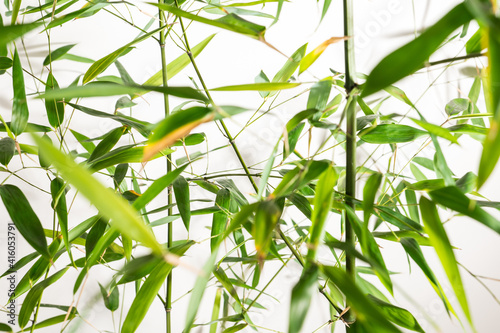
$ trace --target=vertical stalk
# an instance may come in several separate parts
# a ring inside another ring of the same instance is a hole
[[[353,33],[353,0],[343,0],[344,30],[344,35],[352,37],[344,41],[345,77],[345,87],[347,96],[346,117],[346,202],[350,207],[354,208],[354,203],[352,199],[355,197],[356,181],[356,97],[352,90],[356,87],[355,76],[355,55]],[[346,243],[355,246],[355,237],[351,223],[353,223],[346,214],[345,223],[345,227]],[[346,272],[354,279],[355,277],[355,259],[350,253],[346,253]],[[345,316],[347,322],[353,321],[353,314],[349,311]],[[347,328],[348,332],[351,329]]]
[[[171,333],[171,311],[172,289],[172,274],[173,270],[171,270],[167,278],[165,306],[166,322],[166,332]],[[167,32],[161,31],[159,36],[161,55],[162,75],[163,87],[168,87],[168,82],[166,57],[165,46],[165,40]],[[172,222],[167,225],[167,245],[169,248],[172,246],[173,236]],[[164,93],[164,109],[165,117],[169,116],[170,113],[168,95]],[[160,27],[164,26],[166,22],[165,14],[163,10],[159,8],[159,13]],[[167,173],[170,173],[172,169],[171,154],[168,153],[166,163]],[[172,187],[169,185],[167,197],[168,205],[171,206],[172,202]],[[172,215],[172,208],[168,208],[168,216]],[[160,4],[164,2],[163,0],[157,0]]]

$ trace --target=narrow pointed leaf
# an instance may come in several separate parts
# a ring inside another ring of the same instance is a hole
[[[276,91],[294,88],[300,85],[300,83],[276,82],[265,82],[261,83],[255,83],[236,85],[227,86],[219,87],[211,89],[211,90],[216,91],[257,91],[261,92],[272,91]]]
[[[215,202],[216,206],[220,207],[222,210],[213,214],[211,233],[211,250],[214,251],[217,245],[222,237],[227,226],[229,220],[228,213],[230,207],[231,193],[228,189],[224,188],[218,190]]]
[[[371,215],[373,211],[373,207],[377,192],[380,186],[383,176],[379,173],[375,173],[370,176],[365,185],[363,191],[363,205],[364,219],[364,223],[367,224]]]
[[[191,216],[190,202],[189,185],[185,178],[179,175],[173,182],[173,188],[177,206],[186,230],[189,231],[190,220]]]
[[[43,66],[48,66],[50,63],[55,61],[66,55],[68,51],[72,49],[76,44],[70,44],[58,48],[53,51],[45,58],[43,62]]]
[[[0,26],[0,49],[16,39],[20,37],[39,26],[40,26],[40,23],[30,23],[28,24],[20,24],[8,26]]]
[[[303,72],[307,70],[321,55],[326,49],[329,45],[348,39],[350,37],[332,37],[322,43],[318,46],[312,51],[305,56],[303,58],[300,62],[299,73],[299,75]],[[329,0],[325,1],[325,6],[327,6],[327,1]]]
[[[12,117],[11,124],[10,128],[15,135],[21,134],[25,129],[27,125],[28,121],[29,114],[27,101],[25,89],[24,76],[22,67],[18,52],[16,47],[14,54],[12,74],[14,95],[12,107]]]
[[[358,134],[361,139],[366,142],[374,144],[378,144],[401,143],[413,141],[419,137],[427,134],[426,132],[415,128],[410,126],[397,124],[383,124],[367,128],[363,130]]]
[[[51,126],[55,128],[59,127],[63,123],[64,119],[64,111],[65,106],[62,99],[45,99],[45,105],[48,119]],[[52,73],[49,73],[46,84],[45,93],[50,93],[50,91],[59,89],[59,86],[55,78]]]
[[[11,138],[7,136],[7,137],[0,139],[0,163],[4,165],[6,167],[14,155],[16,151],[15,141]]]
[[[73,263],[73,259],[71,251],[71,245],[69,240],[68,227],[68,212],[66,202],[66,187],[63,180],[59,178],[54,178],[51,183],[50,187],[52,199],[52,206],[55,211],[57,215],[61,232],[67,252],[71,260]]]
[[[424,333],[424,331],[415,318],[410,312],[405,309],[401,308],[389,303],[379,299],[369,294],[368,297],[381,311],[386,317],[390,321],[401,327],[414,331]]]
[[[307,314],[313,296],[317,289],[318,273],[318,267],[315,265],[310,265],[309,267],[304,269],[300,278],[296,285],[293,287],[292,291],[290,307],[289,324],[288,333],[298,333],[300,332]]]

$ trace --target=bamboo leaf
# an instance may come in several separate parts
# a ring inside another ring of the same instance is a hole
[[[213,309],[212,312],[211,322],[213,322],[210,327],[210,332],[208,333],[217,333],[217,322],[216,322],[219,318],[221,299],[222,293],[222,289],[218,288],[216,292]]]
[[[500,221],[499,221],[479,206],[475,201],[471,200],[458,188],[454,186],[449,186],[429,192],[429,195],[433,201],[455,211],[470,217],[481,223],[500,234]]]
[[[149,3],[150,4],[175,15],[176,16],[184,18],[201,23],[213,26],[234,32],[239,33],[258,40],[263,40],[266,29],[265,27],[248,21],[232,13],[215,20],[208,19],[182,10],[176,7],[165,4]]]
[[[379,173],[375,173],[370,176],[365,185],[363,191],[363,201],[364,223],[367,224],[371,215],[373,211],[373,207],[376,195],[381,183],[383,176]]]
[[[127,128],[126,126],[122,126],[114,129],[107,133],[99,144],[95,148],[88,159],[89,163],[98,158],[109,152],[116,144],[125,132],[126,132]]]
[[[46,259],[49,259],[50,257],[42,225],[22,191],[17,186],[7,184],[5,185],[0,185],[0,195],[5,206],[5,207],[17,229],[28,243],[39,253]]]
[[[37,97],[48,99],[64,99],[69,100],[75,98],[102,97],[129,94],[133,95],[138,94],[140,95],[149,91],[153,91],[181,98],[206,101],[206,97],[191,87],[161,87],[151,86],[125,85],[114,83],[96,83],[98,82],[80,86],[76,86],[59,89],[55,89],[48,91]]]
[[[11,138],[7,136],[7,137],[0,139],[0,163],[4,165],[6,167],[14,155],[16,150],[16,148],[15,141]]]
[[[216,206],[220,207],[222,210],[213,214],[211,233],[211,250],[214,251],[219,243],[223,235],[228,223],[229,218],[227,212],[230,209],[231,193],[227,188],[223,188],[217,191],[217,195],[215,201]]]
[[[12,107],[12,117],[11,124],[10,128],[15,135],[21,134],[25,129],[27,125],[28,121],[29,114],[26,96],[24,78],[23,71],[18,52],[16,47],[14,53],[12,74],[14,95]]]
[[[123,199],[119,197],[109,189],[105,187],[92,177],[90,172],[77,164],[73,160],[39,137],[32,135],[35,141],[46,157],[51,159],[53,165],[61,174],[62,178],[71,184],[83,194],[100,211],[102,215],[110,219],[113,227],[114,227],[124,234],[150,248],[157,254],[162,254],[163,250],[151,230],[140,218],[135,210]]]
[[[53,51],[45,58],[43,62],[43,66],[48,66],[50,63],[60,59],[62,57],[67,54],[67,52],[73,48],[76,44],[70,44],[58,48]]]
[[[428,132],[445,139],[450,141],[450,142],[458,144],[457,138],[453,135],[451,134],[450,130],[437,125],[432,124],[427,122],[416,119],[411,120],[424,129]]]
[[[8,26],[0,26],[0,48],[5,47],[9,43],[20,37],[39,26],[41,23],[31,23],[27,24],[20,24]]]
[[[365,97],[385,88],[420,69],[424,63],[439,47],[444,40],[455,30],[462,25],[470,21],[472,17],[465,3],[460,3],[437,22],[426,30],[418,37],[402,47],[385,57],[372,71],[369,75],[364,85],[361,96]]]
[[[323,273],[327,277],[339,288],[346,297],[352,310],[357,314],[357,321],[369,324],[372,331],[375,332],[400,332],[395,326],[390,323],[386,317],[371,300],[368,299],[359,289],[354,281],[344,271],[339,268],[321,265],[320,268]]]
[[[55,128],[59,127],[63,123],[64,119],[64,104],[62,99],[45,99],[45,105],[48,118],[50,125]],[[51,92],[51,91],[59,89],[59,86],[55,78],[51,72],[50,72],[47,79],[45,91],[46,94]]]
[[[51,182],[50,186],[52,199],[52,206],[55,211],[57,215],[61,232],[66,248],[67,252],[72,263],[73,263],[73,259],[71,251],[71,245],[69,240],[68,227],[68,214],[66,202],[66,198],[65,193],[66,187],[63,180],[59,178],[55,178]]]
[[[465,292],[460,274],[453,250],[438,214],[437,209],[434,203],[423,196],[420,200],[420,205],[422,217],[426,231],[432,244],[435,249],[438,256],[446,273],[458,300],[468,320],[472,325],[472,321],[467,301]]]
[[[371,295],[367,295],[370,300],[377,306],[386,317],[390,321],[397,325],[413,331],[424,333],[424,331],[418,322],[410,312],[405,309],[401,308],[379,299]]]
[[[294,88],[300,85],[301,83],[277,82],[263,82],[259,83],[255,83],[236,85],[225,86],[211,89],[213,91],[257,91],[262,92],[273,91],[277,91]]]
[[[189,231],[190,220],[191,216],[190,204],[189,185],[185,178],[179,175],[173,182],[173,188],[176,201],[179,212],[182,220],[185,226],[187,231]]]
[[[378,144],[401,143],[413,141],[419,137],[428,133],[410,126],[397,124],[382,124],[376,126],[367,128],[363,130],[358,134],[361,139],[366,142],[374,144]]]
[[[272,233],[279,220],[282,212],[277,203],[273,200],[264,200],[266,201],[259,202],[256,209],[255,222],[252,232],[255,242],[255,246],[260,263],[265,259],[268,250],[270,246]]]
[[[287,82],[298,68],[302,59],[303,59],[307,47],[307,43],[306,43],[294,52],[290,58],[286,62],[284,65],[273,78],[271,82]]]
[[[20,327],[24,328],[29,321],[32,312],[42,296],[43,291],[49,286],[61,278],[64,274],[70,267],[66,267],[34,286],[28,293],[25,298],[19,313],[18,322]]]
[[[332,37],[322,43],[304,57],[300,62],[299,75],[303,72],[307,70],[321,55],[326,49],[330,45],[347,39],[350,37]],[[327,9],[329,5],[329,2],[327,6],[327,1],[324,2]]]
[[[213,270],[213,274],[226,290],[234,299],[241,307],[242,303],[238,295],[236,290],[224,271],[221,267],[218,268]]]
[[[311,161],[300,164],[295,168],[287,172],[280,183],[272,194],[273,197],[287,196],[297,190],[306,185],[306,184],[320,176],[323,172],[330,164],[328,161]]]
[[[117,286],[112,286],[112,290],[109,292],[99,283],[98,283],[100,288],[101,294],[103,298],[104,303],[107,309],[113,312],[117,310],[119,306],[119,291]]]
[[[315,265],[310,265],[304,269],[300,278],[296,285],[293,287],[292,291],[290,307],[289,324],[288,333],[296,333],[300,332],[307,314],[313,296],[317,287],[318,275],[318,267]]]

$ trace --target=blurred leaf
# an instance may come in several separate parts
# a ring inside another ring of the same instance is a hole
[[[70,267],[65,267],[41,282],[31,288],[24,300],[21,308],[19,313],[18,322],[20,327],[24,328],[29,321],[31,315],[36,305],[40,300],[42,296],[43,291],[49,286],[61,278],[64,274]]]
[[[97,1],[94,3],[86,3],[89,4],[80,9],[61,16],[50,21],[48,25],[46,26],[45,30],[53,28],[61,25],[74,19],[83,17],[90,16],[94,14],[101,9],[110,4],[109,2],[105,1]]]
[[[264,40],[264,35],[266,31],[265,27],[248,21],[235,14],[228,14],[218,19],[214,20],[208,19],[182,10],[176,7],[165,4],[149,3],[150,4],[175,15],[176,16],[185,18],[194,21],[213,26],[234,32],[239,33],[258,40]]]
[[[440,126],[423,121],[416,119],[412,119],[412,121],[416,123],[419,126],[426,130],[426,131],[435,135],[443,138],[450,141],[450,142],[458,144],[457,138],[447,129]]]
[[[400,332],[396,327],[391,324],[383,313],[378,308],[378,307],[363,294],[356,285],[352,278],[345,273],[342,269],[335,267],[321,265],[320,268],[323,273],[328,278],[339,288],[346,297],[351,308],[356,313],[357,321],[364,323],[369,323],[372,331],[375,332]]]
[[[62,99],[45,99],[45,105],[48,118],[50,125],[55,128],[59,127],[63,123],[64,119],[64,108],[65,106]],[[51,91],[59,89],[59,86],[55,78],[50,71],[46,83],[45,94],[50,93]]]
[[[483,28],[480,27],[466,43],[466,53],[469,54],[478,53],[482,51],[485,47],[487,44],[487,37]]]
[[[369,75],[364,85],[362,92],[362,96],[368,96],[396,82],[420,69],[424,63],[440,46],[445,39],[455,30],[462,25],[470,21],[472,16],[464,3],[460,3],[449,12],[436,23],[427,29],[419,36],[407,44],[392,53],[383,59],[372,71]]]
[[[379,299],[371,295],[367,295],[370,300],[377,306],[386,317],[390,321],[397,325],[413,331],[424,333],[424,331],[417,321],[411,313],[405,309],[396,306]]]
[[[470,217],[481,223],[500,234],[500,221],[499,221],[479,206],[475,201],[471,200],[458,188],[454,186],[449,186],[429,192],[429,195],[433,201],[450,209]]]
[[[241,307],[243,305],[242,304],[236,290],[224,271],[221,267],[218,268],[213,270],[214,277],[219,281],[226,290]]]
[[[456,296],[468,320],[472,325],[472,320],[470,314],[465,292],[456,260],[452,248],[445,230],[439,217],[437,209],[434,203],[422,196],[420,200],[420,205],[422,217],[426,231],[432,244],[435,249],[445,271],[452,286]]]
[[[115,172],[113,175],[114,182],[117,187],[121,184],[127,173],[129,166],[129,164],[127,163],[121,163],[123,164],[118,164],[116,167]]]
[[[398,124],[381,124],[376,126],[367,128],[363,130],[358,134],[361,139],[366,142],[374,144],[399,143],[410,142],[427,133],[423,131],[410,126]]]
[[[3,323],[0,323],[0,331],[3,332],[8,332],[13,333],[13,329],[8,325]]]
[[[307,103],[307,109],[315,109],[321,111],[323,111],[326,107],[330,93],[332,85],[332,79],[328,78],[315,83],[312,87],[311,87]]]
[[[218,288],[216,292],[213,309],[212,312],[211,322],[213,322],[210,327],[210,332],[208,333],[217,333],[217,322],[214,322],[219,319],[220,308],[222,292],[223,292],[221,288]]]
[[[16,148],[15,141],[11,138],[7,136],[7,137],[0,139],[0,163],[4,165],[6,167],[14,155],[16,151]]]
[[[59,59],[65,55],[69,50],[73,48],[76,44],[70,44],[58,48],[50,53],[44,60],[43,62],[43,66],[48,66],[50,63],[55,61]]]
[[[52,163],[66,181],[71,184],[95,206],[103,216],[105,216],[111,220],[112,226],[119,230],[120,232],[152,249],[157,254],[162,254],[163,251],[150,228],[141,220],[137,213],[125,200],[120,198],[108,188],[105,187],[92,177],[90,172],[77,164],[73,160],[39,137],[33,135],[34,140],[47,157],[51,159]]]
[[[223,331],[223,333],[235,333],[240,331],[247,327],[249,325],[246,323],[244,324],[239,324],[228,328]]]
[[[18,187],[8,184],[0,185],[0,195],[7,211],[14,224],[25,240],[39,253],[47,259],[49,259],[50,255],[47,247],[47,243],[44,234],[43,228],[38,218],[24,194]]]
[[[14,52],[12,73],[13,83],[14,96],[12,106],[12,115],[11,124],[10,128],[15,135],[21,134],[27,126],[29,114],[27,101],[26,97],[23,71],[17,48],[16,48]]]
[[[261,70],[261,72],[256,76],[254,80],[256,84],[267,83],[269,83],[270,82],[268,78],[265,73]],[[270,93],[269,91],[259,91],[259,94],[264,98],[268,97]]]
[[[328,161],[316,161],[308,161],[298,165],[297,167],[289,171],[284,175],[282,180],[275,190],[271,195],[275,197],[286,196],[290,194],[304,186],[311,181],[320,176],[323,172],[330,164]]]
[[[185,178],[179,175],[173,182],[173,189],[178,209],[185,227],[188,232],[189,230],[190,221],[191,215],[190,204],[189,185]]]
[[[287,133],[287,138],[284,142],[283,156],[283,160],[284,160],[294,151],[303,129],[305,127],[305,123],[303,122],[301,123],[300,123],[294,128]]]
[[[13,61],[9,58],[8,57],[0,56],[0,70],[3,71],[4,71],[8,69],[13,66]],[[0,74],[4,74],[2,73],[0,73]]]
[[[303,72],[307,70],[321,55],[326,49],[330,45],[347,39],[350,37],[332,37],[322,43],[318,46],[312,51],[305,56],[303,58],[300,62],[299,75]],[[328,8],[329,2],[325,1],[326,8]]]
[[[22,36],[32,30],[41,25],[41,23],[30,23],[28,24],[20,24],[8,26],[0,26],[0,48],[5,46],[9,43]]]
[[[292,333],[296,333],[300,332],[310,306],[311,300],[317,288],[318,274],[318,267],[315,265],[308,265],[304,269],[300,278],[296,285],[293,287],[291,297],[289,321],[289,327],[288,332]]]
[[[461,98],[455,98],[446,104],[445,109],[446,113],[451,116],[468,110],[470,104],[469,99]]]

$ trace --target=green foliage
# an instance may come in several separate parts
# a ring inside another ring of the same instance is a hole
[[[453,235],[456,216],[474,221],[466,232],[474,233],[478,221],[486,232],[500,234],[499,201],[479,192],[493,174],[500,156],[500,16],[488,0],[465,0],[421,32],[418,24],[408,42],[384,56],[367,76],[353,66],[362,49],[355,48],[354,21],[358,14],[352,0],[343,0],[344,32],[333,31],[320,35],[334,18],[330,0],[317,1],[317,26],[312,27],[310,41],[285,35],[288,7],[299,5],[285,0],[227,1],[160,1],[156,3],[60,0],[32,5],[16,0],[0,5],[0,73],[8,112],[0,111],[0,196],[8,216],[8,232],[16,231],[34,251],[17,260],[2,276],[4,280],[16,270],[20,278],[9,300],[19,299],[18,325],[25,331],[59,327],[61,331],[78,331],[88,320],[88,309],[97,306],[110,314],[115,331],[132,333],[153,327],[157,332],[192,331],[225,332],[283,330],[290,332],[318,332],[328,327],[349,332],[424,332],[424,321],[400,306],[396,274],[413,273],[415,263],[453,320],[465,318],[473,331],[472,313],[466,295],[471,294],[460,266],[481,282],[481,277],[468,270],[455,256],[456,250],[469,245]],[[116,36],[106,29],[98,30],[118,43],[112,49],[92,47],[102,36],[92,36],[92,44],[75,39],[59,42],[56,32],[88,27],[99,20],[125,27]],[[449,152],[467,147],[471,139],[483,149],[477,170],[462,170],[468,156],[452,157]],[[258,314],[270,314],[275,305],[290,316],[278,329],[257,323]],[[260,67],[248,77],[234,71],[237,51],[252,52],[250,60]],[[457,62],[487,56],[485,68],[461,68],[460,74],[445,72]],[[425,87],[422,80],[403,90],[426,67],[439,70],[439,76]],[[48,296],[65,292],[70,283],[76,302],[65,304],[46,303]],[[410,269],[395,266],[390,251],[405,253]],[[284,291],[283,275],[301,266],[291,287]],[[454,58],[438,60],[443,46],[452,49],[459,42]],[[314,305],[330,316],[323,324],[309,309]],[[282,289],[289,304],[273,297],[276,284]],[[441,89],[446,84],[455,93],[444,101]],[[331,57],[343,49],[334,43],[343,43],[344,59]],[[449,281],[438,280],[439,263]],[[0,324],[0,331],[13,332],[12,324]],[[199,32],[199,40],[190,47],[192,31]],[[306,32],[301,16],[291,20]],[[281,50],[283,38],[290,40],[285,53]],[[11,25],[4,27],[2,17],[10,17]],[[166,316],[150,317],[161,308]],[[428,254],[431,249],[437,253],[438,261]],[[480,29],[471,32],[474,21]],[[112,326],[96,329],[110,332]],[[143,52],[154,46],[156,53]],[[138,26],[144,16],[148,24]]]

